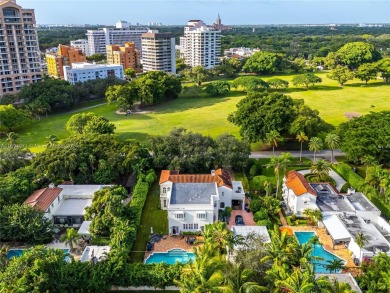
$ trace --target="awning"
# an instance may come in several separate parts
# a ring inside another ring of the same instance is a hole
[[[351,236],[350,234],[341,221],[336,215],[330,215],[332,216],[327,216],[323,218],[322,222],[323,222],[327,230],[331,236],[334,241],[334,242],[347,241],[351,241]]]

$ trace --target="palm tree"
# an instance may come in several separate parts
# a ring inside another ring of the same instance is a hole
[[[279,188],[280,182],[280,172],[284,176],[288,166],[290,164],[291,160],[291,154],[289,153],[284,153],[279,156],[272,156],[269,163],[265,166],[268,168],[273,168],[274,170],[275,175],[277,179],[276,194],[277,197],[278,195]]]
[[[14,145],[19,136],[14,132],[9,132],[7,135],[7,139],[5,140],[11,144],[9,145]]]
[[[331,278],[331,280],[328,279],[328,281],[326,285],[321,288],[321,292],[326,293],[353,293],[356,292],[352,290],[350,285],[348,283],[344,282],[340,282],[335,278]]]
[[[57,144],[58,140],[58,138],[54,135],[48,135],[50,136],[46,137],[47,141],[47,147],[51,147]]]
[[[70,251],[72,251],[74,250],[74,246],[73,245],[76,240],[80,237],[76,230],[73,228],[71,228],[66,230],[66,233],[61,236],[60,240],[66,242],[64,243],[70,247]]]
[[[231,230],[227,229],[227,226],[225,222],[216,222],[213,224],[206,225],[204,231],[204,235],[205,241],[209,243],[218,250],[220,254],[226,253],[226,250],[232,251],[235,243],[235,239]]]
[[[265,180],[264,183],[264,187],[266,194],[266,196],[269,196],[270,192],[271,194],[272,189],[272,185],[271,181],[267,180]]]
[[[325,139],[325,143],[331,150],[331,164],[333,164],[333,151],[339,147],[340,138],[337,134],[333,133],[330,133],[326,135]]]
[[[336,273],[345,268],[344,261],[340,259],[334,259],[332,260],[326,260],[327,264],[324,266],[326,270],[327,270],[331,273]]]
[[[382,167],[382,165],[373,165],[372,167],[368,168],[366,175],[365,181],[376,189],[378,189],[381,181],[383,178],[385,174],[385,172]]]
[[[279,132],[275,130],[273,130],[268,133],[266,133],[266,138],[265,140],[267,144],[272,145],[273,154],[274,156],[274,148],[278,146],[278,142],[280,142],[282,141],[282,137],[281,137]]]
[[[229,266],[226,268],[227,270],[225,273],[225,284],[222,286],[216,288],[218,291],[226,293],[258,293],[266,291],[266,288],[261,286],[256,282],[252,281],[253,279],[253,272],[250,270],[243,267],[244,266],[236,263],[233,267]]]
[[[314,137],[310,139],[309,144],[309,150],[314,152],[314,162],[316,162],[316,152],[320,151],[322,149],[323,145],[323,144],[322,140],[318,137]]]
[[[327,177],[328,176],[331,169],[330,165],[327,160],[321,159],[316,162],[312,164],[310,168],[310,172],[314,174],[318,174],[319,181]]]
[[[315,282],[314,284],[313,278],[310,274],[303,272],[300,269],[296,268],[292,274],[286,279],[284,280],[280,280],[276,281],[276,285],[282,292],[297,293],[309,293],[313,292],[313,288],[315,287]]]
[[[301,131],[301,132],[297,134],[296,138],[300,143],[301,147],[300,145],[300,162],[302,162],[302,153],[303,143],[307,141],[308,141],[308,135],[307,137],[303,131]]]
[[[311,224],[315,225],[320,221],[322,220],[322,214],[320,210],[318,209],[306,209],[301,213],[307,217],[308,217]]]
[[[360,255],[359,260],[361,261],[363,253],[363,251],[362,250],[366,242],[368,242],[368,240],[366,236],[361,232],[359,232],[355,237],[355,239],[354,239],[357,245],[359,246],[360,250]]]

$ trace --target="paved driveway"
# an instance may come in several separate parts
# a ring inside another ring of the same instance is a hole
[[[235,216],[240,215],[243,217],[244,222],[246,226],[252,226],[256,225],[256,224],[253,219],[253,213],[251,212],[249,213],[243,210],[232,210],[231,216],[229,221],[228,226],[229,229],[233,226],[235,225]]]

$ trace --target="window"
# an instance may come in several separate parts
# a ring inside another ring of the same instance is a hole
[[[220,208],[223,209],[221,208],[225,208],[225,203],[223,202],[220,203]]]
[[[202,219],[203,220],[207,219],[207,214],[205,213],[198,213],[197,216],[198,219]]]
[[[166,187],[163,187],[163,193],[165,194],[167,190]]]
[[[176,213],[175,216],[176,219],[184,219],[184,213]]]
[[[224,192],[222,192],[222,196],[224,196]]]
[[[163,207],[166,208],[167,206],[167,201],[165,198],[163,202]]]
[[[183,230],[197,230],[199,226],[197,225],[199,224],[194,223],[191,223],[187,224],[183,224]]]

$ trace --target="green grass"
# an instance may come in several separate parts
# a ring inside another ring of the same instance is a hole
[[[54,134],[61,140],[70,135],[65,128],[66,121],[76,112],[94,112],[107,118],[117,126],[116,133],[120,139],[135,139],[145,142],[151,135],[166,134],[174,127],[183,127],[192,131],[215,137],[225,132],[239,136],[239,128],[227,121],[228,114],[235,111],[237,103],[246,95],[243,91],[232,91],[228,97],[213,98],[203,94],[198,97],[193,97],[187,93],[172,101],[167,102],[153,108],[149,114],[135,114],[128,116],[115,114],[116,104],[105,105],[86,110],[79,109],[66,114],[53,115],[31,124],[18,132],[20,138],[18,142],[25,145],[34,151],[39,151],[44,149],[47,136]],[[289,89],[282,91],[294,98],[303,99],[311,108],[319,110],[321,118],[332,124],[337,125],[347,120],[344,115],[347,112],[357,112],[364,115],[371,111],[390,110],[388,99],[390,95],[390,85],[386,84],[381,81],[371,81],[367,86],[358,80],[354,80],[346,84],[344,88],[340,88],[336,82],[328,79],[325,72],[317,73],[323,80],[322,84],[312,87],[308,90],[301,87],[295,87],[291,84]],[[266,80],[275,77],[282,78],[291,82],[293,75],[268,76],[260,77]],[[258,149],[259,145],[254,143],[253,148]],[[0,143],[5,143],[5,138],[1,138]]]
[[[142,213],[141,224],[137,232],[136,239],[135,243],[134,243],[130,257],[132,262],[143,262],[143,260],[146,248],[146,245],[149,239],[151,228],[152,226],[154,233],[159,234],[168,234],[168,220],[167,211],[159,208],[160,199],[159,194],[159,186],[158,182],[155,182],[149,191]]]

